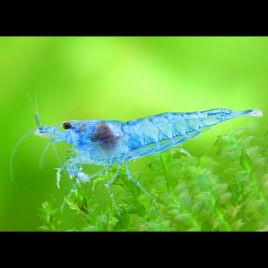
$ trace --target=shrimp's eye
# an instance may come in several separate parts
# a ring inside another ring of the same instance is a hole
[[[64,130],[65,129],[69,129],[73,127],[72,126],[70,122],[64,122],[63,125]]]

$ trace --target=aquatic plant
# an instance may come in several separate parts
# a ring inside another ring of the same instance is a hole
[[[74,216],[80,219],[79,226],[66,226],[63,215],[58,207],[47,201],[42,204],[41,214],[43,222],[42,230],[75,231],[268,231],[268,135],[258,136],[252,135],[249,129],[240,129],[230,133],[218,136],[214,145],[200,156],[188,155],[184,153],[178,148],[174,148],[149,158],[148,170],[151,169],[150,175],[137,172],[133,174],[156,199],[158,203],[158,207],[136,186],[127,180],[125,170],[121,169],[118,178],[112,187],[120,212],[119,216],[115,210],[105,185],[115,170],[110,170],[92,182],[82,183],[67,200],[65,210],[69,210]]]

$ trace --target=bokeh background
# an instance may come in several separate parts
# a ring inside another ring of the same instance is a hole
[[[9,176],[9,160],[13,146],[23,133],[35,127],[34,108],[29,98],[34,102],[35,94],[38,98],[38,106],[42,124],[46,125],[60,122],[70,119],[105,119],[128,120],[168,111],[195,111],[221,107],[235,109],[261,108],[266,115],[268,111],[267,99],[268,95],[268,38],[264,37],[0,37],[0,184],[0,231],[37,230],[42,223],[37,211],[45,200],[53,200],[60,205],[70,186],[66,174],[62,176],[62,188],[58,190],[55,183],[56,169],[59,165],[51,147],[46,154],[43,169],[39,169],[39,159],[47,140],[31,135],[19,146],[14,158],[14,180],[12,183]],[[238,128],[247,127],[254,129],[256,133],[263,133],[267,125],[266,118],[240,117],[216,126],[211,132],[202,134],[197,139],[184,143],[184,148],[195,155],[200,155],[214,144],[216,136]],[[142,159],[130,167],[147,171]],[[58,144],[57,148],[62,158],[68,145]],[[75,220],[66,212],[65,218],[69,223],[76,224]]]

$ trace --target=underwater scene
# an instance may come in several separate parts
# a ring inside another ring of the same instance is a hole
[[[201,232],[268,231],[268,37],[0,37],[0,120],[1,124],[0,159],[0,231],[45,231],[170,232]]]

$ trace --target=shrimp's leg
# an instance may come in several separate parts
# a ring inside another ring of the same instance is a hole
[[[57,169],[57,176],[56,183],[58,188],[60,188],[60,181],[61,173],[64,169],[66,167],[70,165],[69,161],[66,161],[65,163],[58,168]],[[68,175],[71,177],[72,177],[70,174]]]
[[[108,165],[102,169],[94,173],[95,174],[88,175],[80,171],[77,173],[77,177],[76,181],[70,191],[64,199],[64,200],[61,206],[61,209],[62,211],[66,203],[66,201],[72,194],[76,189],[81,182],[84,182],[89,181],[95,178],[101,174],[107,171],[112,165],[110,165],[112,164]],[[73,173],[72,174],[73,176]]]
[[[97,172],[91,175],[88,175],[82,172],[82,168],[78,169],[78,165],[81,164],[91,164],[91,161],[81,161],[81,159],[80,158],[75,156],[76,157],[72,157],[68,160],[61,166],[58,168],[57,169],[57,180],[56,178],[57,187],[60,188],[60,181],[61,173],[64,168],[66,168],[68,174],[71,179],[74,177],[78,178],[80,182],[84,181],[88,181],[93,176],[95,177],[101,173],[101,171],[97,171]],[[111,165],[108,165],[107,168],[108,169]]]
[[[67,195],[64,199],[63,203],[61,205],[61,210],[62,212],[66,203],[66,201],[72,194],[78,186],[79,182],[78,184],[78,181],[76,181]]]
[[[68,165],[68,161],[66,162],[61,166],[58,168],[57,168],[56,183],[57,187],[60,188],[60,179],[62,170]]]
[[[159,205],[158,204],[156,200],[142,185],[142,184],[135,179],[133,178],[131,174],[128,166],[128,162],[126,160],[125,165],[128,179],[134,184],[142,191],[153,201],[155,205]]]
[[[80,170],[78,170],[78,164],[82,164],[79,158],[77,157],[72,157],[68,160],[61,166],[57,169],[57,177],[56,184],[57,182],[57,187],[60,188],[60,182],[61,172],[65,167],[67,171],[69,176],[72,180],[73,177],[79,177],[80,175],[80,180],[83,181],[87,181],[87,175]]]
[[[178,150],[178,151],[187,155],[187,156],[191,156],[191,154],[186,150],[181,147],[180,147],[176,149]]]
[[[114,182],[117,177],[120,170],[121,164],[122,163],[120,163],[117,168],[115,175],[105,184],[105,186],[111,198],[113,204],[116,210],[118,215],[120,215],[119,209],[115,199],[114,197],[114,193],[112,191],[110,187]]]

